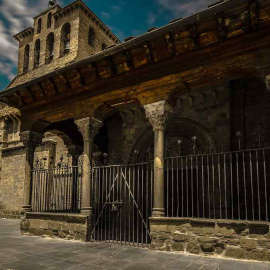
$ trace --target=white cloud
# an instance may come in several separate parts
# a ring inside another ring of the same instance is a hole
[[[114,27],[110,25],[107,25],[110,30],[121,40],[123,40],[125,36],[124,31],[118,28]]]
[[[193,13],[206,9],[208,5],[216,1],[212,0],[185,0],[181,1],[177,0],[158,0],[159,5],[163,8],[167,10],[172,12],[176,16],[188,16],[192,14]]]
[[[154,22],[155,23],[158,16],[158,15],[151,12],[151,13],[148,14],[146,23],[147,23],[148,26],[153,26]]]
[[[109,13],[105,12],[101,12],[101,15],[102,19],[107,20],[109,20],[111,17]]]
[[[116,5],[112,5],[111,7],[110,5],[111,11],[115,14],[121,12],[123,8],[120,6]]]
[[[2,0],[0,3],[0,74],[5,76],[11,80],[15,75],[12,70],[16,69],[18,60],[18,43],[14,40],[13,36],[28,27],[33,26],[33,17],[43,10],[47,9],[47,1],[41,0],[34,1],[28,0],[18,0],[14,1],[6,0]]]

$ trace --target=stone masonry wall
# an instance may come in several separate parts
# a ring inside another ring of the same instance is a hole
[[[23,193],[24,178],[25,158],[24,147],[19,147],[18,149],[8,150],[2,152],[2,166],[0,182],[0,218],[20,218],[20,211],[22,203]]]
[[[26,234],[40,236],[45,236],[55,238],[60,238],[68,240],[76,240],[85,242],[90,240],[90,231],[91,227],[90,218],[87,216],[75,214],[67,214],[35,213],[27,213],[23,220],[21,222],[21,230],[22,234]]]
[[[270,261],[270,241],[269,222],[217,220],[178,218],[150,218],[150,227],[152,240],[151,245],[151,249],[163,251],[171,251],[184,252],[193,254],[212,255],[232,258],[265,261]]]
[[[11,142],[8,146],[0,151],[1,161],[2,164],[0,174],[0,218],[20,218],[20,213],[23,197],[24,178],[25,162],[25,155],[24,146],[20,143],[15,142]],[[48,132],[45,135],[42,145],[37,148],[35,152],[34,163],[37,158],[42,159],[47,157],[46,166],[48,166],[51,157],[50,150],[54,145],[54,160],[55,166],[60,160],[60,156],[63,155],[65,163],[67,161],[66,159],[67,149],[62,139],[58,136]]]

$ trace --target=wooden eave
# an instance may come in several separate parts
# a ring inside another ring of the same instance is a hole
[[[236,0],[222,4],[183,20],[175,22],[163,28],[151,31],[150,33],[116,46],[78,62],[17,87],[11,88],[0,93],[0,99],[9,104],[24,110],[61,100],[73,98],[79,95],[97,96],[104,93],[124,88],[171,74],[179,74],[180,79],[187,88],[202,86],[217,80],[222,80],[226,73],[233,77],[236,70],[240,70],[244,73],[253,68],[254,63],[258,63],[258,52],[270,49],[270,0],[252,1]],[[266,65],[262,59],[261,68]],[[231,3],[238,3],[237,7]],[[247,59],[245,55],[250,55]]]

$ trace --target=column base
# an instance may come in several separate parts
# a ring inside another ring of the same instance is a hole
[[[81,209],[81,213],[80,211],[81,215],[91,216],[92,214],[92,208],[85,208]]]
[[[163,208],[153,208],[152,215],[152,217],[165,217],[165,209]]]
[[[26,214],[24,213],[31,212],[31,205],[24,205],[23,207],[22,205],[21,214],[22,216]]]

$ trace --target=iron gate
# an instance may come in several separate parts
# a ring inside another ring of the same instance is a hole
[[[32,208],[33,212],[40,212],[63,213],[80,213],[81,205],[82,172],[82,165],[74,166],[70,166],[67,164],[61,164],[59,163],[57,167],[53,168],[52,167],[46,168],[42,164],[38,164],[32,171]]]
[[[140,164],[119,166],[112,166],[94,167],[92,170],[92,191],[93,221],[92,240],[139,246],[146,246],[150,243],[149,218],[151,215],[153,191],[153,163],[144,163]]]

